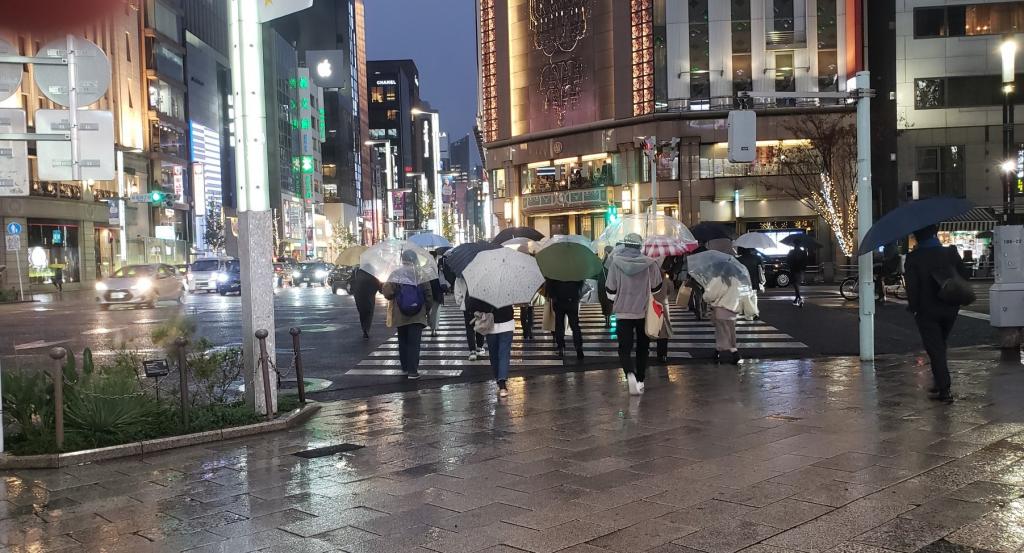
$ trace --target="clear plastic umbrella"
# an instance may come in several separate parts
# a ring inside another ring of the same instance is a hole
[[[539,242],[536,251],[538,252],[551,245],[562,243],[573,243],[581,245],[596,253],[596,250],[593,241],[581,235],[554,235]]]
[[[360,268],[373,276],[382,282],[418,285],[438,278],[438,268],[435,260],[426,250],[409,241],[390,239],[378,243],[371,247],[360,256]]]
[[[539,243],[528,238],[522,237],[514,238],[501,243],[501,246],[522,252],[528,254],[535,254],[538,250]]]
[[[423,248],[430,249],[445,247],[451,247],[451,242],[442,236],[435,233],[427,232],[410,236],[408,240]]]
[[[609,226],[594,243],[595,251],[603,251],[606,246],[616,246],[628,233],[636,233],[645,238],[652,236],[665,236],[676,240],[682,244],[691,244],[697,242],[690,230],[680,221],[673,217],[661,214],[644,213],[644,214],[625,215],[617,222]]]
[[[730,284],[734,282],[741,286],[745,286],[750,290],[751,284],[749,273],[744,265],[733,256],[719,251],[710,250],[690,255],[687,259],[687,269],[690,275],[702,285],[706,287],[710,281],[716,278],[720,278]]]
[[[776,247],[775,243],[767,234],[760,232],[747,232],[735,240],[734,245],[737,247],[752,249],[771,249]]]
[[[510,248],[504,248],[479,252],[462,273],[470,296],[498,308],[516,304],[529,303],[545,280],[534,257]]]

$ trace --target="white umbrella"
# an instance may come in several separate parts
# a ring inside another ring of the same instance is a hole
[[[584,246],[596,253],[593,241],[581,235],[553,235],[541,241],[536,250],[538,252],[549,246],[560,243],[576,243]]]
[[[503,248],[480,252],[461,274],[466,282],[470,296],[498,308],[516,304],[529,303],[545,280],[534,257],[510,248]]]
[[[442,236],[435,233],[426,232],[410,236],[408,240],[425,249],[431,249],[443,247],[450,247],[452,246],[451,242]]]
[[[500,244],[504,247],[519,251],[523,253],[534,254],[538,249],[538,242],[524,237],[518,237],[506,241]]]
[[[390,239],[378,243],[371,247],[360,256],[360,268],[375,277],[381,282],[393,282],[401,284],[418,284],[428,282],[438,278],[438,271],[436,262],[426,250],[409,241]]]
[[[775,243],[769,236],[764,233],[758,232],[747,232],[735,240],[734,245],[737,247],[741,247],[751,249],[771,249],[776,247]]]

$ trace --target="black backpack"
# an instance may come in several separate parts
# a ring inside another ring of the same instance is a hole
[[[950,260],[948,265],[937,270],[932,275],[938,285],[938,298],[944,303],[958,307],[968,306],[976,301],[976,294],[967,280],[962,277],[956,268],[958,257],[955,247],[951,246],[948,251]]]

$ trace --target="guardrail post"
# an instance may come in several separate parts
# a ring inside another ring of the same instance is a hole
[[[264,329],[260,329],[255,332],[255,336],[259,342],[260,354],[260,358],[259,362],[261,369],[265,400],[266,416],[268,420],[272,419],[274,414],[273,409],[272,396],[269,372],[269,355],[267,349],[266,342],[269,332]]]
[[[55,408],[55,437],[57,449],[62,451],[64,442],[63,405],[63,382],[64,378],[63,369],[63,360],[67,353],[64,348],[56,347],[51,349],[49,355],[55,361],[52,378],[54,389],[53,393]]]
[[[180,408],[183,427],[187,430],[189,426],[188,386],[187,369],[187,353],[186,348],[188,341],[185,337],[179,336],[174,342],[177,347],[178,360],[180,398]]]
[[[292,327],[289,331],[292,337],[292,341],[294,356],[294,361],[297,383],[298,397],[301,405],[306,404],[304,381],[304,374],[300,346],[300,338],[301,330],[296,327]]]

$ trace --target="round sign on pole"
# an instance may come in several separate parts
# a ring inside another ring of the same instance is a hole
[[[19,235],[22,230],[22,225],[16,222],[11,222],[7,224],[6,230],[8,235]]]
[[[23,71],[23,64],[11,63],[0,63],[0,101],[5,100],[16,93],[21,83]],[[0,55],[18,55],[19,53],[12,44],[0,38]]]
[[[80,108],[94,103],[101,99],[107,91],[111,82],[111,66],[106,54],[95,44],[84,38],[74,36],[77,89],[77,101]],[[64,65],[50,65],[36,64],[34,68],[34,76],[36,84],[47,98],[61,106],[70,107],[68,95],[68,67]],[[62,38],[46,43],[38,55],[53,58],[65,58],[67,54],[67,40]]]

